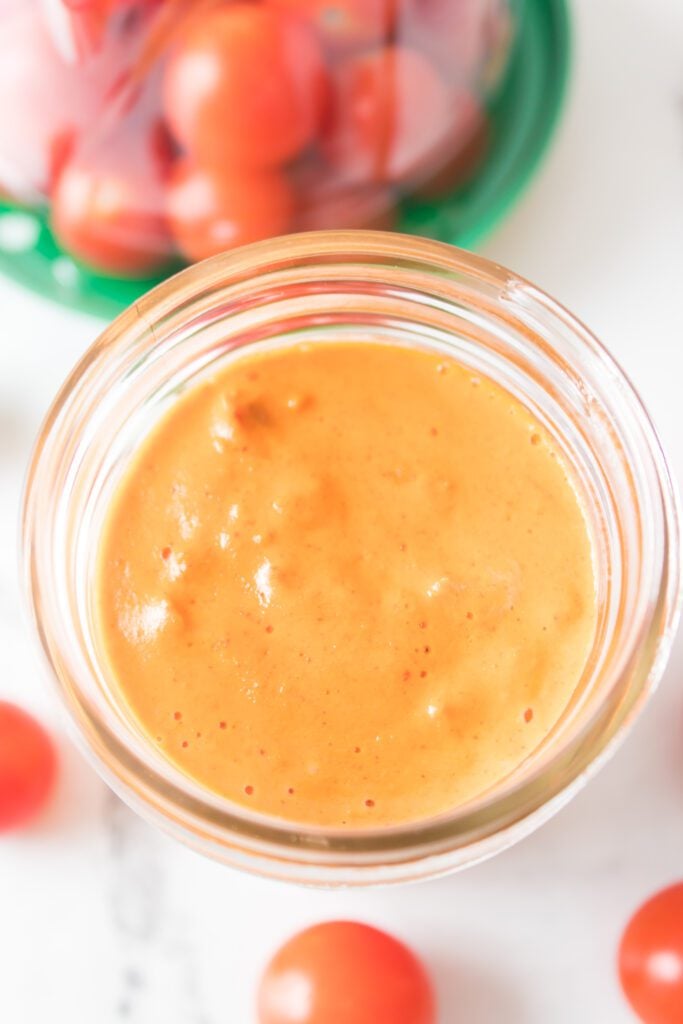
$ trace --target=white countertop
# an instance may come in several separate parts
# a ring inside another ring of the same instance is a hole
[[[256,974],[272,948],[300,925],[335,916],[360,918],[393,930],[420,950],[435,974],[442,1006],[440,1024],[626,1024],[633,1019],[620,996],[614,966],[617,941],[629,911],[651,892],[683,875],[683,645],[679,639],[661,688],[635,731],[610,764],[564,811],[520,846],[485,864],[439,882],[379,891],[314,892],[246,877],[200,858],[151,829],[119,803],[64,740],[61,790],[47,817],[28,833],[0,841],[0,1022],[12,1024],[253,1024],[251,1001]],[[515,212],[482,249],[486,254],[530,277],[581,316],[611,348],[639,386],[659,425],[677,480],[683,479],[683,10],[681,0],[577,0],[575,69],[567,113],[547,163]],[[20,618],[14,537],[22,472],[43,411],[70,366],[99,330],[98,322],[50,305],[0,279],[0,532],[7,539],[0,549],[0,694],[33,708],[63,736],[62,723],[48,695]]]

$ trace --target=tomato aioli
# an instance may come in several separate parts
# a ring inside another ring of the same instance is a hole
[[[215,375],[184,392],[147,437],[117,487],[103,532],[97,576],[98,639],[118,692],[150,742],[197,783],[252,810],[307,824],[359,828],[415,821],[448,811],[484,792],[516,769],[550,733],[576,692],[595,636],[597,609],[591,542],[584,509],[558,446],[534,415],[500,385],[434,350],[362,341],[285,346],[246,356],[232,355]]]

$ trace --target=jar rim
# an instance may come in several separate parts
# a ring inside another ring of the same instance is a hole
[[[81,742],[98,769],[125,800],[185,840],[220,858],[266,873],[309,880],[311,866],[320,869],[314,880],[357,879],[356,869],[394,864],[396,877],[417,877],[423,870],[415,864],[430,859],[433,874],[444,856],[470,847],[469,861],[495,851],[489,842],[496,833],[509,833],[567,800],[621,738],[660,677],[674,633],[681,601],[677,495],[655,430],[637,392],[615,360],[579,320],[529,282],[485,258],[436,242],[384,232],[336,231],[292,235],[251,245],[190,267],[159,285],[114,320],[88,349],[59,392],[43,423],[28,469],[23,504],[23,565],[30,615],[59,693],[79,728]],[[527,345],[551,350],[571,368],[572,353],[580,352],[591,372],[618,393],[621,412],[632,447],[633,473],[642,473],[662,530],[649,553],[650,592],[629,624],[618,666],[602,700],[574,735],[525,776],[434,819],[358,831],[303,825],[258,814],[210,793],[187,777],[170,781],[128,748],[115,728],[80,697],[78,681],[70,674],[68,645],[60,633],[54,603],[68,601],[49,551],[45,518],[53,513],[55,465],[65,458],[65,446],[82,438],[89,422],[83,415],[85,395],[107,387],[107,372],[119,354],[142,343],[150,350],[191,317],[197,319],[230,294],[238,316],[254,297],[256,285],[267,282],[279,302],[278,275],[315,282],[324,293],[347,267],[369,278],[389,279],[398,290],[406,278],[422,281],[435,305],[470,301],[483,320],[497,315],[503,323],[519,315]],[[627,673],[633,674],[628,700],[616,700]],[[571,347],[562,352],[562,339]]]

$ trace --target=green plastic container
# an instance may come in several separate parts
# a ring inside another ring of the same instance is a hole
[[[409,199],[401,204],[398,230],[430,237],[471,249],[495,226],[520,195],[533,176],[548,145],[561,109],[566,85],[570,50],[569,18],[565,0],[525,0],[513,49],[503,83],[489,109],[492,132],[487,154],[472,180],[444,199],[432,202]],[[0,271],[43,295],[63,304],[107,318],[113,317],[161,280],[157,278],[131,281],[97,275],[81,267],[59,248],[52,236],[43,214],[0,201]]]

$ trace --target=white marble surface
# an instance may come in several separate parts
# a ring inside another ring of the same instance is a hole
[[[683,646],[679,641],[662,687],[633,735],[610,764],[566,810],[526,842],[495,860],[452,878],[415,887],[371,892],[316,893],[240,876],[182,849],[137,819],[115,799],[64,741],[62,784],[51,813],[27,834],[0,842],[0,1022],[7,1024],[252,1024],[251,996],[256,975],[269,950],[296,927],[329,916],[354,916],[388,927],[421,949],[436,977],[441,1001],[440,1024],[623,1024],[632,1019],[619,993],[613,964],[622,922],[647,893],[683,875]],[[513,215],[483,248],[486,254],[517,269],[563,300],[595,329],[637,381],[658,422],[679,481],[683,473],[683,6],[679,0],[576,0],[576,71],[566,118],[542,172]],[[23,469],[41,415],[64,374],[98,330],[98,322],[54,307],[0,279],[0,537],[0,694],[30,705],[63,735],[56,709],[50,704],[20,618],[16,577],[16,514]]]

